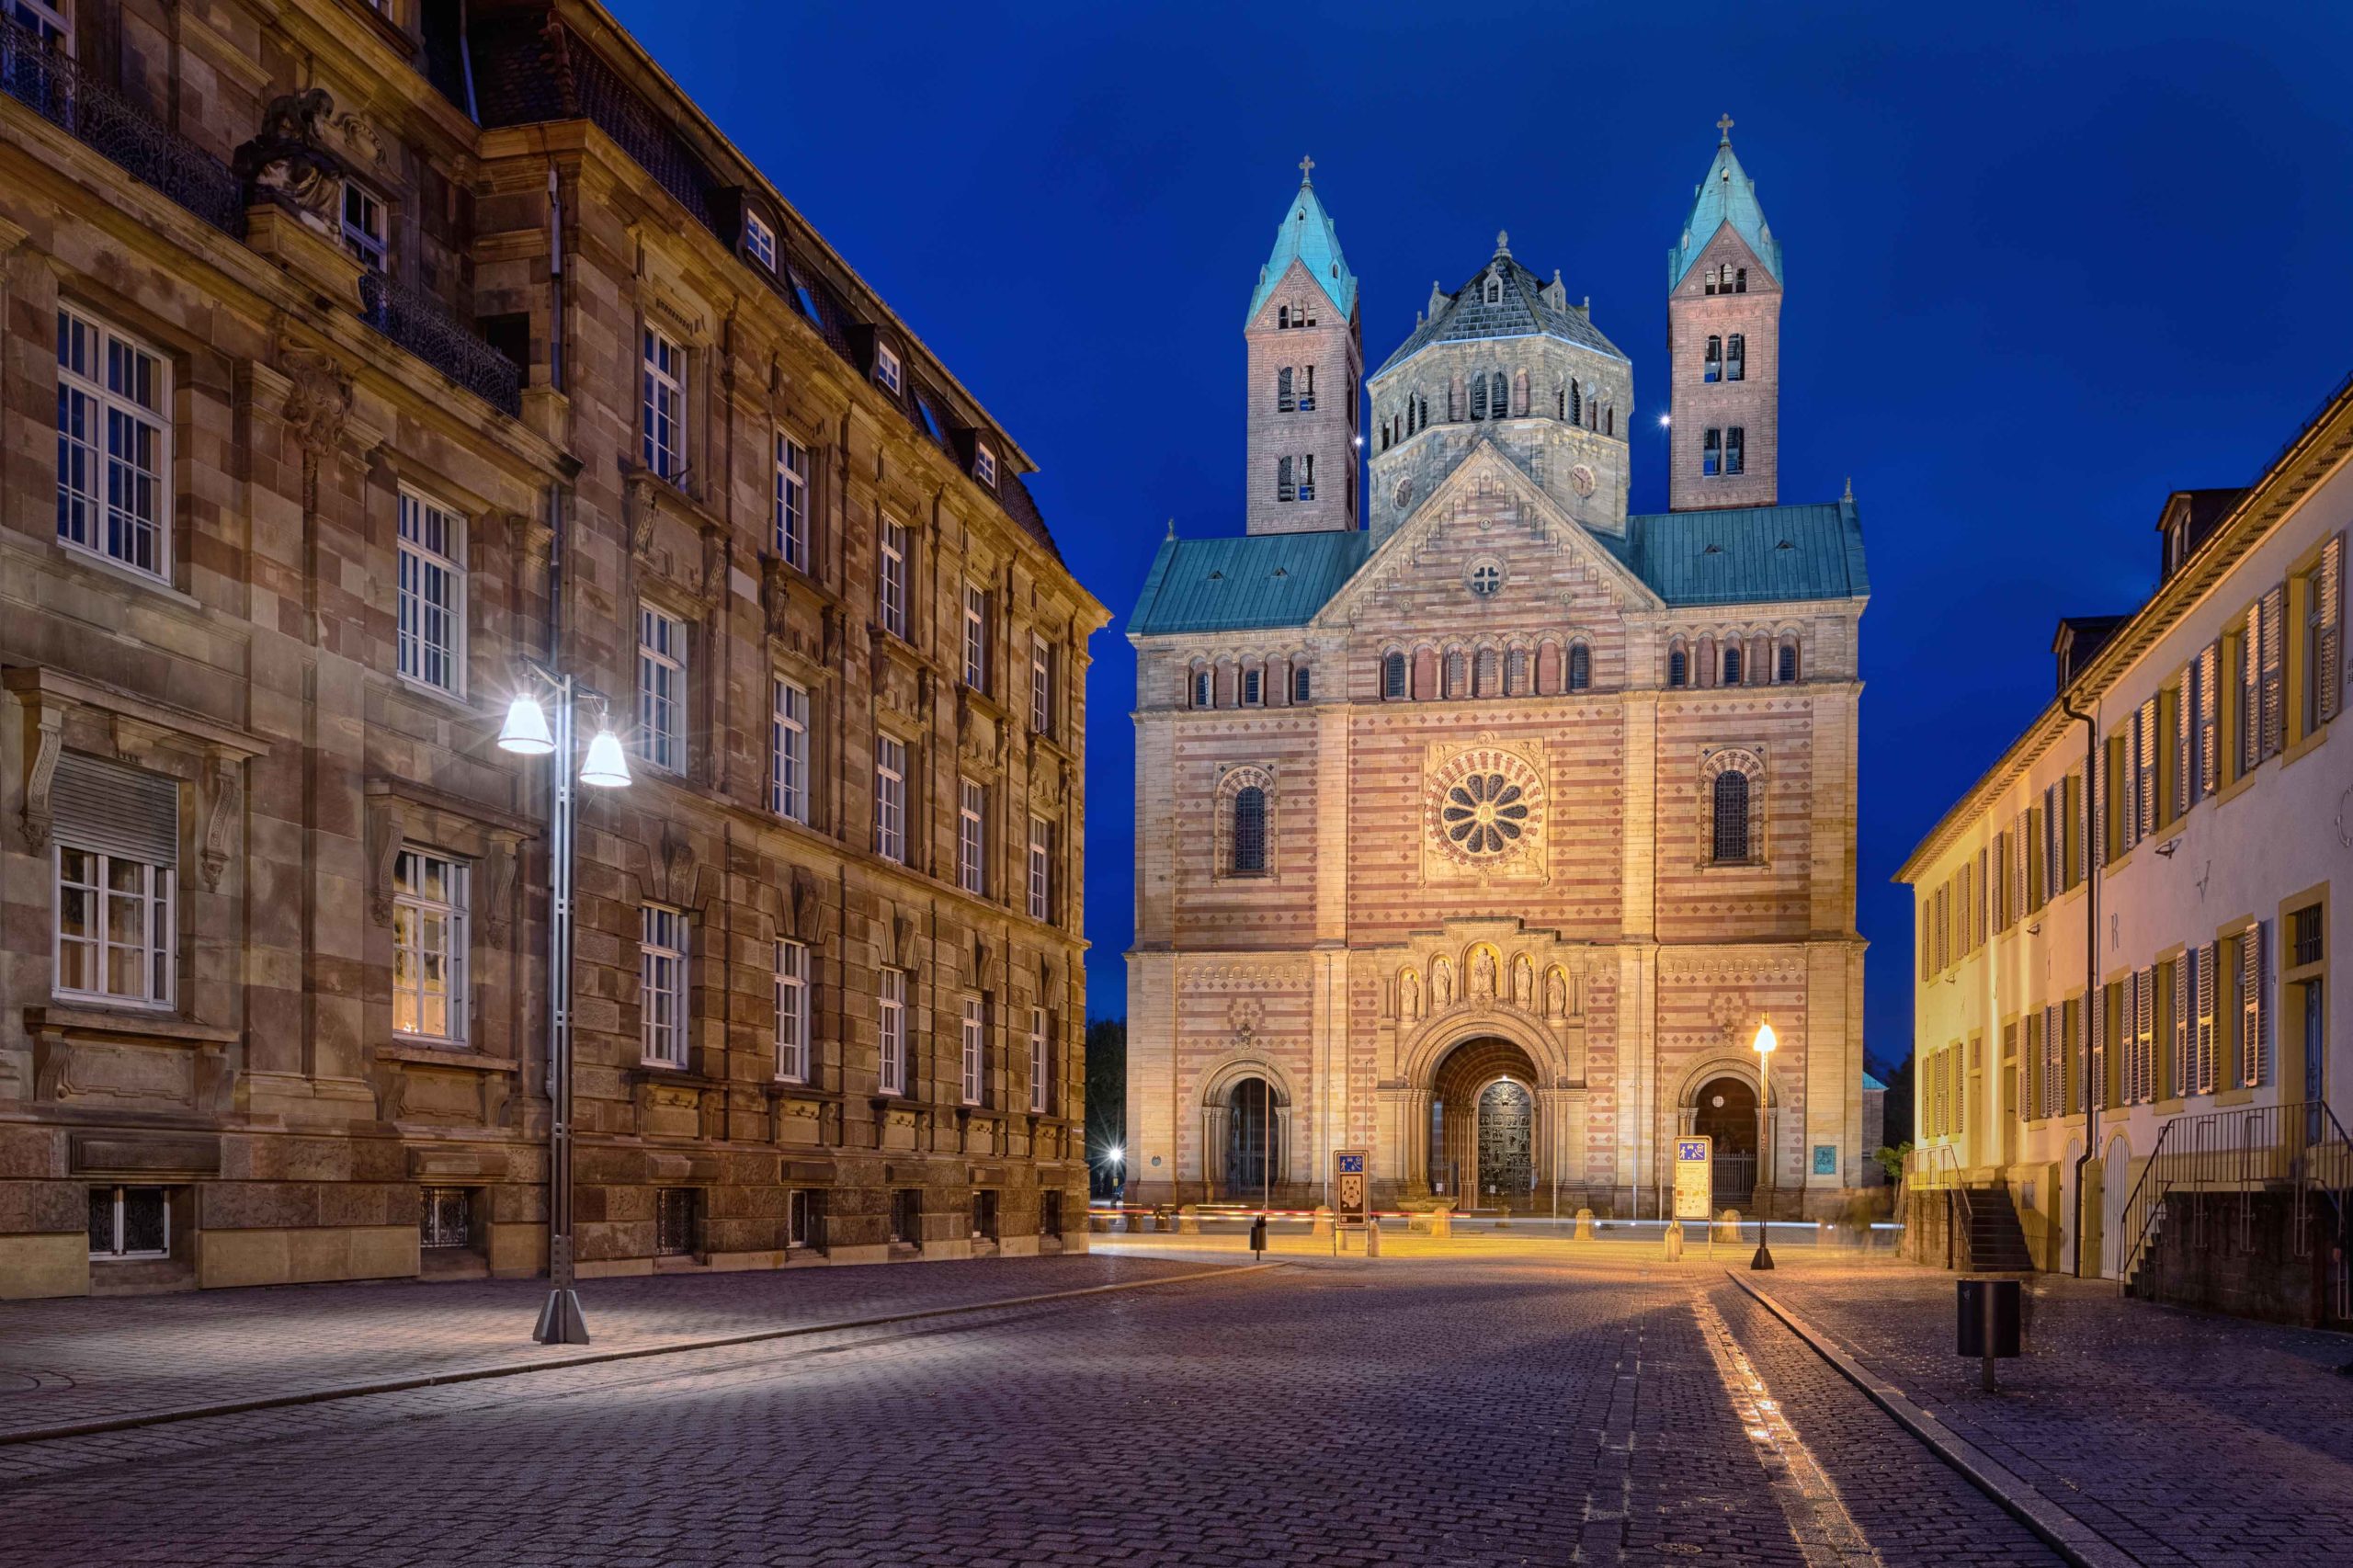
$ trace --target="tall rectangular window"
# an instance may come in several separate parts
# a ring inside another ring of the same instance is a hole
[[[765,270],[773,273],[777,269],[778,255],[775,231],[757,213],[746,211],[745,215],[745,244],[747,255]]]
[[[875,347],[874,376],[877,382],[895,396],[902,392],[904,381],[902,363],[898,355],[887,346],[878,342]]]
[[[971,778],[959,778],[957,877],[959,888],[976,895],[985,894],[985,791],[983,786]]]
[[[1029,1010],[1029,1108],[1032,1113],[1042,1114],[1049,1110],[1050,1096],[1047,1015],[1044,1008],[1033,1006]]]
[[[878,972],[879,1071],[881,1093],[895,1095],[908,1094],[909,1080],[907,1008],[907,975],[904,970],[886,967]]]
[[[1726,475],[1737,475],[1745,472],[1745,427],[1732,426],[1724,431],[1723,471]]]
[[[1033,634],[1031,640],[1030,672],[1030,729],[1034,733],[1050,734],[1052,729],[1052,669],[1051,646],[1042,635]]]
[[[340,234],[347,254],[370,270],[381,273],[388,270],[387,222],[383,204],[376,195],[356,181],[347,179],[343,184],[340,207]]]
[[[70,752],[58,756],[52,781],[54,868],[53,990],[60,998],[164,1008],[173,1003],[176,951],[174,908],[178,832],[177,785],[170,778]]]
[[[1051,825],[1046,818],[1032,814],[1029,819],[1027,868],[1027,912],[1032,919],[1045,921],[1051,917]]]
[[[687,1063],[688,1007],[688,917],[684,911],[665,905],[645,904],[641,911],[641,977],[642,1056],[646,1062],[683,1067]]]
[[[903,742],[887,735],[878,735],[876,744],[875,812],[875,851],[888,860],[905,863],[905,783],[906,750]]]
[[[962,640],[962,679],[965,686],[976,690],[987,691],[989,627],[988,597],[984,591],[967,582],[962,590],[963,635]]]
[[[1722,431],[1716,428],[1710,428],[1703,431],[1701,458],[1702,476],[1711,477],[1719,475],[1722,471]]]
[[[687,662],[687,633],[684,622],[648,605],[641,604],[638,662],[638,721],[635,748],[645,761],[670,772],[685,771],[684,706]]]
[[[807,449],[781,431],[775,437],[773,548],[778,556],[795,569],[808,570],[809,458]]]
[[[395,858],[393,926],[394,962],[392,981],[393,1028],[401,1034],[455,1041],[464,1039],[467,1010],[467,868],[458,860],[422,851],[402,850]]]
[[[962,1102],[968,1105],[981,1105],[984,1093],[984,1018],[983,999],[977,996],[966,996],[961,1003],[960,1092]]]
[[[161,356],[111,328],[63,308],[57,314],[57,531],[61,541],[158,578],[169,577],[169,372]]]
[[[448,509],[404,489],[398,499],[397,671],[403,677],[457,696],[464,690],[465,574],[461,520]]]
[[[685,351],[659,330],[646,325],[642,335],[641,460],[644,467],[658,477],[676,483],[683,481],[687,467]]]
[[[810,1014],[809,953],[805,943],[779,938],[775,944],[774,976],[776,1016],[776,1076],[781,1080],[805,1083],[809,1074]]]
[[[907,636],[907,572],[908,535],[904,526],[886,519],[881,528],[880,570],[878,577],[878,612],[882,629],[904,639]]]
[[[986,444],[975,444],[972,472],[976,482],[994,490],[997,482],[996,457]]]
[[[808,820],[809,753],[808,748],[808,694],[801,686],[779,677],[773,682],[771,725],[770,810],[777,815],[805,824]]]

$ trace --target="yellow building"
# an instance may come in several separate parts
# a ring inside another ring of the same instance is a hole
[[[1915,1250],[1955,1264],[1995,1265],[2011,1206],[2036,1267],[2132,1279],[2135,1290],[2280,1315],[2344,1315],[2342,1216],[2350,1009],[2328,990],[2332,889],[2353,875],[2353,757],[2343,727],[2345,520],[2353,511],[2353,383],[2347,383],[2247,489],[2176,492],[2161,510],[2159,586],[2132,614],[2062,621],[2054,642],[2059,694],[1920,844],[1897,877],[1916,893],[1915,1129],[1910,1193]]]

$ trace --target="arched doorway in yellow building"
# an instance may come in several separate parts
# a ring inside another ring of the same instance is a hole
[[[1728,1207],[1747,1209],[1756,1187],[1758,1119],[1756,1088],[1742,1078],[1726,1075],[1711,1078],[1698,1088],[1693,1108],[1692,1131],[1711,1139],[1711,1202],[1719,1210]]]
[[[1528,1210],[1549,1176],[1534,1065],[1521,1046],[1497,1036],[1467,1039],[1450,1049],[1438,1063],[1431,1079],[1427,1169],[1433,1194],[1458,1199],[1462,1209]]]

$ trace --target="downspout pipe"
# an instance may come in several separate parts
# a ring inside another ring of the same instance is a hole
[[[2097,938],[2102,858],[2086,843],[2086,983],[2080,1014],[2086,1024],[2077,1081],[2082,1085],[2086,1119],[2083,1151],[2075,1161],[2075,1273],[2077,1278],[2096,1278],[2098,1272],[2097,1257],[2089,1257],[2086,1169],[2097,1152],[2099,1112],[2104,1085],[2090,1083],[2089,1074],[2098,1043],[2091,1040],[2091,999],[2098,980]],[[2063,687],[2059,706],[2066,717],[2085,724],[2086,736],[2084,830],[2087,836],[2100,819],[2091,794],[2099,777],[2097,766],[2100,734],[2096,710],[2077,709]]]

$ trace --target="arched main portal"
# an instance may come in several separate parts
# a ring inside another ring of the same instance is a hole
[[[1541,1153],[1536,1072],[1525,1051],[1512,1040],[1483,1036],[1459,1043],[1439,1062],[1432,1077],[1427,1169],[1433,1192],[1460,1199],[1464,1208],[1529,1208],[1547,1173]]]
[[[1757,1108],[1756,1091],[1749,1083],[1734,1076],[1720,1076],[1701,1085],[1696,1097],[1692,1130],[1713,1140],[1711,1175],[1715,1206],[1746,1208],[1756,1187]]]

